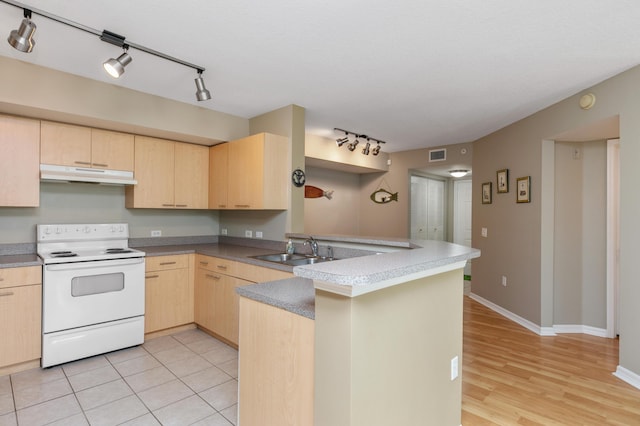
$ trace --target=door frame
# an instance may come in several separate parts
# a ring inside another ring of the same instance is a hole
[[[607,255],[606,278],[606,305],[607,319],[606,336],[613,339],[618,333],[618,315],[619,263],[619,189],[620,185],[619,166],[619,139],[607,140],[607,175],[606,238],[606,251]]]

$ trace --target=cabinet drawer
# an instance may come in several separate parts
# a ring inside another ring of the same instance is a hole
[[[158,271],[176,269],[188,268],[188,254],[182,255],[158,256],[146,257],[145,262],[145,271]]]
[[[196,266],[210,271],[233,276],[236,276],[238,268],[237,267],[237,263],[233,261],[209,256],[198,255],[196,263]]]
[[[39,284],[41,283],[42,271],[41,266],[32,266],[28,267],[6,268],[0,268],[0,288]]]
[[[242,270],[238,276],[243,279],[257,283],[262,282],[266,282],[294,277],[293,273],[283,271],[249,264],[243,264],[238,268]]]

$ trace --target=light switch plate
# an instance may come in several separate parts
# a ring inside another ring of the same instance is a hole
[[[245,237],[248,238],[252,238],[253,236],[253,232],[250,230],[245,230]]]
[[[487,228],[483,227],[481,230],[481,236],[486,238],[488,234],[488,232]]]
[[[151,237],[160,237],[162,235],[162,231],[160,230],[152,230],[151,233]]]

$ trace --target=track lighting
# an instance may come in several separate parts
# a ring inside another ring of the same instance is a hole
[[[114,78],[119,78],[125,71],[125,66],[129,64],[132,60],[131,56],[127,52],[128,49],[125,44],[124,51],[117,59],[111,58],[102,64],[107,73]]]
[[[17,50],[25,53],[29,53],[32,51],[35,44],[33,37],[36,30],[36,24],[30,20],[31,16],[31,10],[25,8],[23,9],[24,17],[18,30],[12,30],[7,40],[10,45]]]
[[[369,155],[370,153],[375,156],[379,154],[381,149],[381,145],[387,142],[370,137],[366,135],[353,132],[348,130],[344,130],[339,128],[334,128],[334,131],[342,132],[346,135],[344,137],[336,139],[336,143],[339,148],[344,144],[349,141],[348,137],[350,134],[354,136],[355,140],[347,145],[347,148],[352,152],[355,150],[359,142],[358,138],[366,139],[367,141],[365,146],[361,151],[363,155]],[[371,141],[376,142],[377,145],[371,149]]]
[[[24,13],[24,18],[18,30],[12,30],[7,40],[10,45],[21,52],[31,52],[35,44],[33,37],[37,26],[30,20],[32,13],[99,37],[103,41],[113,44],[124,49],[124,53],[116,59],[110,59],[103,63],[105,70],[116,79],[123,74],[126,66],[133,60],[128,53],[129,48],[135,49],[178,64],[194,69],[199,73],[195,81],[197,89],[196,98],[200,101],[211,99],[211,93],[206,89],[201,75],[205,71],[204,67],[190,63],[174,57],[129,41],[125,41],[125,37],[106,30],[101,31],[39,9],[33,8],[13,0],[0,0],[0,2],[22,9]]]
[[[202,71],[198,69],[198,76],[195,80],[196,85],[197,89],[196,93],[196,97],[198,101],[203,101],[211,99],[211,95],[209,91],[205,87],[204,81],[202,77]]]
[[[365,155],[369,155],[370,149],[370,142],[367,142],[365,146],[362,151],[362,154]]]

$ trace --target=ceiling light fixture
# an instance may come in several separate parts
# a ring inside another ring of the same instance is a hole
[[[450,175],[453,177],[458,178],[466,176],[469,172],[469,170],[465,169],[460,169],[456,170],[453,170],[449,171]]]
[[[381,148],[381,144],[387,143],[385,141],[379,140],[368,136],[364,134],[356,133],[351,131],[338,128],[334,128],[334,131],[342,132],[346,135],[344,137],[336,139],[336,143],[338,147],[340,147],[349,141],[348,135],[353,135],[355,138],[355,140],[347,145],[347,148],[352,152],[355,150],[359,142],[358,138],[364,139],[368,140],[365,146],[361,151],[363,155],[369,155],[370,153],[375,156],[379,155]],[[371,150],[371,141],[376,142],[377,145]]]
[[[124,52],[117,59],[111,58],[102,64],[109,75],[115,78],[119,78],[125,71],[125,66],[132,62],[132,58],[127,52],[128,49],[126,45],[124,45]]]
[[[125,52],[116,59],[110,59],[103,64],[107,71],[116,78],[124,72],[124,66],[131,62],[131,58],[127,52],[129,48],[138,50],[187,67],[194,69],[198,72],[196,97],[198,101],[212,99],[209,91],[205,88],[202,73],[206,71],[204,67],[190,63],[174,57],[135,43],[125,41],[125,37],[119,35],[106,30],[101,31],[50,13],[40,9],[33,8],[13,0],[0,0],[0,3],[4,3],[18,8],[23,9],[25,18],[22,22],[20,28],[11,32],[7,40],[15,49],[25,52],[31,52],[35,43],[33,36],[37,26],[30,20],[32,13],[99,37],[103,41],[122,47]],[[113,68],[109,71],[108,66]]]
[[[196,93],[196,97],[198,101],[203,101],[211,99],[211,95],[209,91],[209,90],[206,89],[203,78],[202,77],[202,70],[198,70],[198,76],[195,80],[196,85],[197,89]]]
[[[35,41],[33,37],[37,27],[35,23],[30,20],[32,13],[30,9],[24,8],[23,10],[24,18],[21,22],[19,29],[11,31],[11,32],[7,40],[10,45],[17,50],[26,53],[30,53],[35,45]]]

